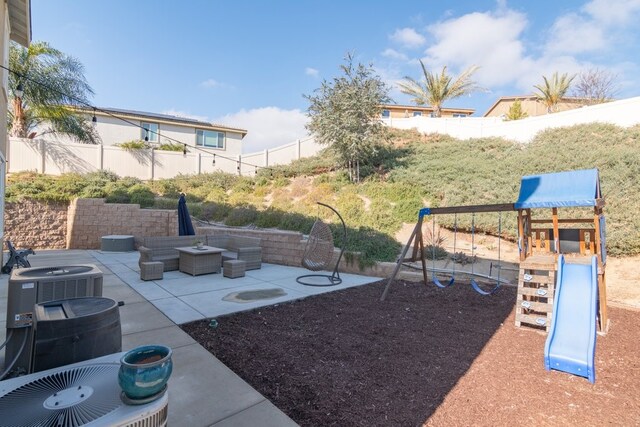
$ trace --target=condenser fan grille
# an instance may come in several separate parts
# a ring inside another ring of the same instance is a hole
[[[74,427],[83,425],[95,420],[113,411],[122,405],[117,379],[119,364],[110,363],[88,365],[61,371],[31,381],[0,397],[0,411],[3,415],[0,423],[4,426]]]

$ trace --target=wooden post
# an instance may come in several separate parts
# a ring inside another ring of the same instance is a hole
[[[594,207],[594,221],[595,243],[594,251],[599,255],[597,256],[598,262],[598,286],[599,308],[599,328],[600,332],[606,333],[608,321],[606,288],[605,269],[606,266],[603,259],[603,254],[601,248],[601,239],[600,218],[602,214],[602,209],[598,207]]]
[[[518,209],[518,222],[519,244],[519,250],[520,261],[522,261],[526,258],[525,249],[526,247],[525,240],[529,237],[524,235],[523,216],[522,209]]]
[[[552,215],[553,227],[555,246],[555,250],[556,254],[560,254],[561,252],[559,235],[558,216],[558,212],[557,208],[552,208]]]
[[[380,301],[384,301],[387,295],[390,288],[392,282],[395,278],[399,271],[404,261],[404,259],[412,242],[422,227],[422,217],[420,217],[405,246],[398,260],[397,259],[397,264],[386,286],[380,299]]]
[[[527,248],[528,248],[526,256],[527,255],[528,256],[533,254],[533,250],[532,246],[533,242],[532,235],[532,227],[533,221],[531,211],[531,209],[526,209],[526,215],[528,219],[528,227],[529,225],[527,232],[528,243]]]

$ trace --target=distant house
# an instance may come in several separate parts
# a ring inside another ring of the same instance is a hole
[[[382,111],[380,116],[384,119],[407,118],[419,116],[426,117],[431,117],[433,113],[434,109],[428,106],[402,105],[394,104],[381,104]],[[441,108],[441,117],[467,117],[472,115],[475,111],[474,109],[456,108]]]
[[[242,153],[242,140],[247,134],[246,130],[211,123],[194,119],[170,115],[111,108],[100,108],[95,111],[95,126],[103,145],[113,145],[134,140],[149,142],[151,146],[166,143],[180,143],[230,157],[234,157]],[[88,119],[92,121],[94,114],[93,108],[80,108],[81,112],[87,115]],[[52,138],[61,141],[66,139],[60,135]]]
[[[546,106],[534,95],[523,95],[519,96],[505,96],[498,99],[487,111],[483,117],[499,117],[507,114],[512,105],[519,100],[521,104],[522,111],[530,117],[548,114]],[[557,111],[564,111],[579,108],[584,105],[584,99],[580,98],[565,97],[557,104]]]

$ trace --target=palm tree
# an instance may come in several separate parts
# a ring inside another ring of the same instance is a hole
[[[412,101],[418,105],[430,105],[433,109],[433,117],[440,117],[441,113],[442,105],[445,101],[469,94],[480,89],[470,77],[480,68],[474,65],[466,70],[456,78],[447,74],[447,68],[445,65],[440,74],[432,73],[427,70],[423,62],[420,60],[424,78],[424,82],[419,82],[410,77],[404,77],[405,82],[399,83],[401,92],[415,97]]]
[[[539,85],[534,85],[534,88],[539,92],[534,94],[538,100],[542,102],[547,108],[547,112],[549,113],[557,111],[557,105],[567,93],[576,75],[570,76],[566,73],[559,76],[557,72],[554,72],[550,80],[546,76],[542,76],[545,84]]]
[[[83,67],[80,62],[43,42],[34,42],[27,49],[12,42],[9,54],[9,68],[13,71],[9,73],[10,107],[8,112],[9,132],[11,136],[26,138],[35,136],[34,128],[44,129],[39,135],[48,133],[66,135],[79,142],[88,143],[99,143],[99,137],[91,122],[72,108],[76,106],[88,106],[88,96],[94,94],[83,74]]]

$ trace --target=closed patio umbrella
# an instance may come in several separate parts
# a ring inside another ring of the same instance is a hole
[[[178,206],[178,211],[179,233],[180,236],[195,235],[195,232],[192,223],[191,218],[189,214],[184,193],[180,195]]]

